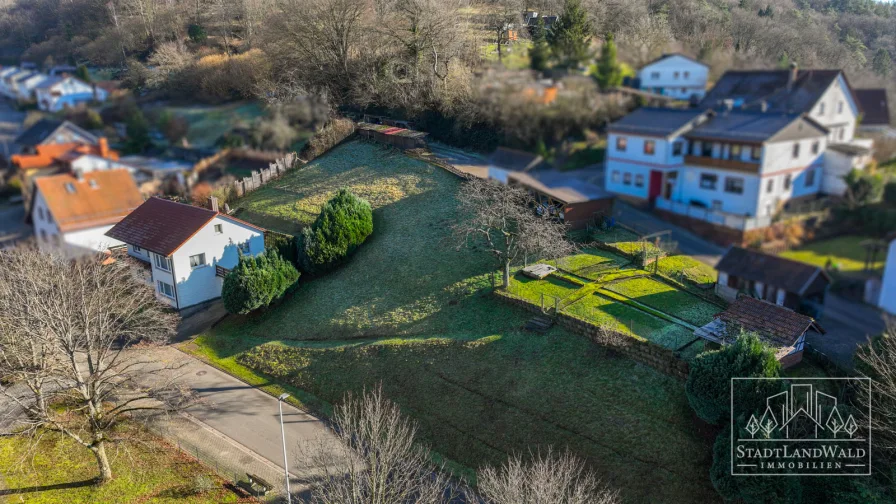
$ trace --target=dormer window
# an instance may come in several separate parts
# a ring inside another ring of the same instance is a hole
[[[68,193],[73,194],[76,192],[76,191],[74,186],[75,185],[69,182],[67,183],[65,183],[65,189]]]
[[[88,181],[89,186],[94,189],[98,188],[98,184],[96,180],[92,179]]]

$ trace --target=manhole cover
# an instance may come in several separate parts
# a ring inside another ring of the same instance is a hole
[[[206,374],[208,372],[203,370],[204,371],[199,371],[195,374],[198,376],[202,376]]]

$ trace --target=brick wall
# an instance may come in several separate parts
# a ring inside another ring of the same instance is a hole
[[[689,370],[688,363],[678,358],[673,351],[647,341],[642,341],[623,333],[615,333],[623,343],[608,345],[598,340],[601,330],[599,326],[571,316],[561,312],[552,316],[555,322],[570,331],[588,338],[592,341],[612,349],[638,362],[652,367],[664,373],[683,380],[687,378]],[[494,294],[504,301],[523,308],[537,314],[542,314],[541,308],[526,300],[511,295],[503,291],[496,290]]]

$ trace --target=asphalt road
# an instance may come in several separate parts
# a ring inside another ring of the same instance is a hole
[[[281,468],[284,462],[277,399],[223,372],[171,347],[167,346],[139,352],[152,352],[152,355],[142,355],[142,359],[155,360],[162,364],[183,364],[178,370],[180,383],[190,385],[200,400],[186,409],[189,414]],[[331,436],[323,421],[284,402],[283,415],[290,473],[301,478],[313,476],[310,471],[296,462],[301,459],[303,446],[307,449],[309,443],[316,443]]]
[[[14,110],[6,99],[0,98],[0,158],[8,158],[13,147],[12,144],[15,139],[21,132],[25,114]]]

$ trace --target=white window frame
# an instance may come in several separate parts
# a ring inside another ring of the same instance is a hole
[[[132,245],[132,248],[135,253],[142,253],[143,251],[144,250],[140,247],[136,245]]]
[[[718,176],[714,174],[710,173],[701,173],[699,180],[699,188],[707,190],[716,190],[717,185],[718,181]],[[708,183],[704,185],[704,179]]]
[[[621,175],[619,171],[618,170],[614,170],[611,175],[611,179],[613,183],[617,183],[621,182]]]
[[[157,280],[157,289],[160,294],[171,299],[175,299],[174,294],[174,286],[160,280]],[[171,290],[171,294],[166,293],[162,286],[166,286]]]
[[[644,175],[642,174],[636,174],[635,177],[635,184],[634,182],[635,187],[640,187],[638,188],[644,187]]]
[[[223,224],[214,224],[213,229],[215,234],[218,235],[223,234]]]
[[[171,264],[170,259],[159,254],[153,254],[153,261],[156,268],[162,271],[171,273]]]
[[[243,254],[243,255],[247,255],[251,253],[251,250],[250,243],[247,239],[247,241],[239,243],[237,245],[239,252]]]
[[[188,257],[189,258],[191,270],[207,266],[208,263],[206,261],[205,253],[199,253]],[[202,259],[200,263],[194,265],[194,258]]]

